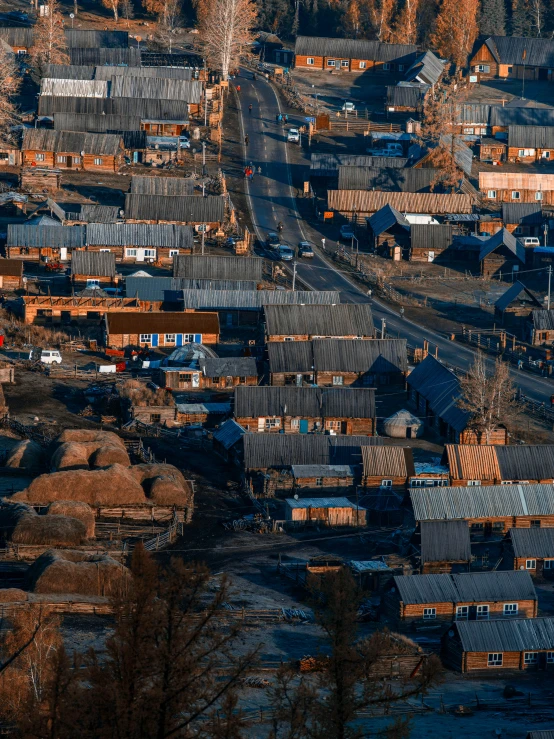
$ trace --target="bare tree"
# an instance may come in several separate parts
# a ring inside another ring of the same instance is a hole
[[[418,18],[419,0],[405,0],[404,6],[395,20],[394,27],[391,40],[395,43],[406,44],[416,44],[418,36]]]
[[[378,40],[382,42],[389,42],[391,35],[391,23],[395,5],[394,0],[370,0],[370,4],[368,10],[374,32]]]
[[[107,9],[113,13],[115,23],[119,22],[119,16],[122,5],[122,0],[101,0],[103,6]]]
[[[0,135],[4,138],[10,138],[9,128],[17,121],[16,108],[13,99],[19,90],[21,83],[21,77],[13,53],[4,48],[0,48]]]
[[[125,17],[127,27],[129,27],[129,22],[134,16],[134,8],[132,0],[121,0],[120,6],[121,10],[121,14],[124,19]]]
[[[42,77],[48,64],[69,64],[70,60],[67,51],[67,43],[64,31],[62,14],[57,0],[53,0],[46,7],[49,11],[38,18],[34,31],[34,43],[30,50],[31,61],[38,74]]]
[[[465,66],[478,33],[478,25],[477,21],[479,9],[479,0],[442,0],[435,24],[435,31],[430,40],[442,57],[449,58],[459,69]]]
[[[256,7],[252,0],[204,0],[201,5],[202,9],[199,24],[200,36],[206,58],[211,67],[221,71],[223,81],[228,80],[232,69],[237,65],[240,57],[252,40],[252,31],[257,13]]]
[[[181,0],[161,0],[158,16],[158,20],[156,36],[159,44],[171,53],[176,31],[182,26],[182,4]]]
[[[461,379],[460,383],[462,394],[458,402],[458,407],[467,412],[469,416],[467,430],[474,432],[477,443],[491,443],[494,430],[501,426],[508,427],[512,426],[517,422],[519,415],[519,408],[515,393],[515,388],[510,373],[509,365],[497,357],[493,372],[489,371],[481,354],[477,354],[474,363],[465,377]]]

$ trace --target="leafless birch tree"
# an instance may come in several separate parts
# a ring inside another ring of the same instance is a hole
[[[210,66],[221,71],[223,80],[228,80],[231,70],[238,64],[240,56],[252,40],[252,31],[257,13],[254,3],[249,0],[208,0],[203,2],[199,25],[200,36],[206,58]]]
[[[40,75],[42,77],[48,64],[69,64],[70,60],[67,51],[67,44],[63,26],[63,17],[57,0],[52,0],[47,7],[49,13],[39,17],[34,29],[34,43],[30,50],[32,64]]]
[[[13,53],[1,47],[0,52],[0,134],[5,138],[9,138],[9,129],[16,121],[16,109],[13,99],[20,87],[21,81],[20,73]]]

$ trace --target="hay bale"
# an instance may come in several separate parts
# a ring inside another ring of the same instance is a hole
[[[141,484],[148,499],[157,505],[164,506],[175,505],[179,507],[193,507],[194,495],[190,482],[186,481],[180,471],[172,465],[166,464],[142,464],[131,467],[131,470]]]
[[[42,448],[37,442],[27,439],[18,442],[12,448],[6,460],[5,466],[14,469],[35,469],[42,466],[44,462],[44,452]]]
[[[124,466],[130,466],[131,462],[126,449],[118,445],[112,444],[105,444],[95,449],[89,458],[89,465],[93,468],[100,468],[107,467],[114,464],[120,464]]]
[[[92,506],[110,506],[138,504],[143,504],[147,502],[143,489],[130,470],[117,464],[105,469],[93,470],[76,470],[56,472],[39,476],[24,490],[14,494],[10,499],[16,502],[39,503],[46,504],[58,501],[78,501],[86,503]]]
[[[115,443],[110,439],[86,442],[64,442],[57,447],[51,458],[51,467],[52,471],[99,468],[107,467],[114,464],[120,464],[127,467],[131,464],[126,448],[121,444]]]
[[[59,515],[68,517],[79,520],[85,525],[87,539],[95,538],[95,516],[93,511],[88,504],[78,501],[57,501],[49,505],[47,515]]]
[[[14,544],[28,545],[69,546],[77,546],[83,543],[86,538],[86,527],[84,523],[76,518],[61,515],[51,516],[39,516],[32,507],[26,505],[8,503],[0,506],[0,526],[4,541],[10,541]]]
[[[26,601],[28,598],[28,594],[24,591],[20,589],[14,588],[8,588],[4,589],[0,589],[0,603],[9,603]]]
[[[85,469],[89,470],[89,454],[87,445],[67,442],[62,444],[56,449],[51,458],[50,465],[53,471]]]
[[[64,594],[77,594],[89,596],[115,596],[125,584],[130,575],[126,567],[107,555],[89,555],[76,551],[49,550],[35,560],[27,572],[26,579],[28,588],[35,593]]]
[[[125,448],[125,444],[121,438],[113,432],[82,429],[66,429],[57,437],[56,442],[60,444],[68,442],[83,443],[114,444],[119,445]]]

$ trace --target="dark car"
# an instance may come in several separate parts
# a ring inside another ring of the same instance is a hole
[[[269,232],[266,239],[266,244],[269,248],[276,249],[281,245],[280,238],[278,234],[274,232]]]
[[[312,247],[310,243],[306,241],[303,241],[298,243],[298,253],[299,257],[310,258],[314,258],[314,252]]]

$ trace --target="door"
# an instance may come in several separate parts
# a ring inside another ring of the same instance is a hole
[[[72,316],[70,311],[61,311],[61,323],[66,324],[70,323],[71,321]]]
[[[297,374],[296,377],[296,386],[301,387],[303,383],[303,378],[302,374]]]
[[[227,312],[229,313],[226,313],[226,326],[228,327],[232,327],[233,325],[233,315],[231,312]]]
[[[301,419],[299,425],[299,427],[300,433],[304,434],[308,433],[308,427],[309,429],[308,420],[306,419]]]
[[[158,334],[152,334],[152,347],[157,347],[158,345]]]
[[[134,151],[133,154],[133,163],[136,164],[139,162],[139,153],[138,151]]]
[[[258,420],[258,432],[263,432],[265,428],[265,418],[259,417]]]
[[[67,261],[67,247],[60,247],[60,260],[63,261]]]
[[[67,168],[72,168],[73,158],[70,154],[66,158],[66,164]]]
[[[409,425],[406,429],[406,437],[407,439],[411,439],[412,437],[412,429]]]
[[[144,262],[144,249],[138,249],[137,247],[136,252],[136,262]]]
[[[484,527],[484,536],[489,538],[492,534],[492,522],[485,522]]]
[[[233,386],[233,377],[231,376],[227,376],[225,382],[226,387],[228,388],[232,388]]]
[[[543,67],[539,68],[539,72],[538,79],[541,80],[548,80],[548,69],[546,68],[541,68]]]
[[[196,372],[192,374],[192,387],[195,388],[199,388],[200,386],[200,374]]]
[[[433,262],[435,257],[435,252],[433,251],[429,251],[428,254],[428,262]]]
[[[179,347],[183,345],[183,335],[181,334],[176,334],[176,346]]]
[[[340,433],[343,434],[347,434],[348,432],[348,425],[346,421],[341,421],[340,429]]]

